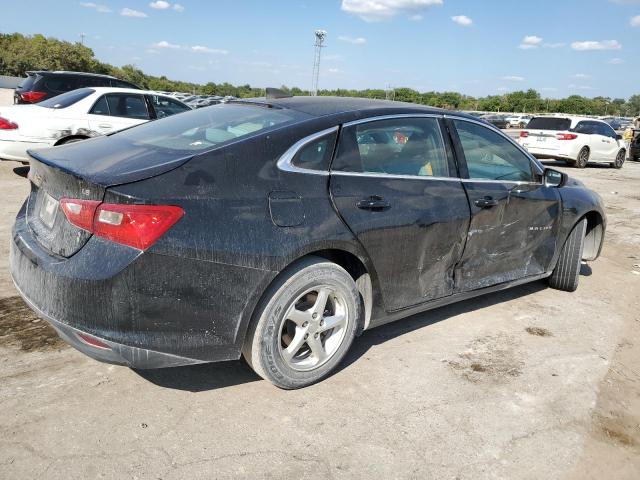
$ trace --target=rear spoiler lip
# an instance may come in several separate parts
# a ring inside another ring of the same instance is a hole
[[[180,167],[196,156],[191,155],[173,160],[147,168],[129,171],[127,173],[115,178],[113,182],[106,182],[98,177],[91,175],[83,174],[60,163],[46,158],[41,152],[49,149],[38,149],[37,151],[31,150],[27,150],[28,155],[37,161],[50,167],[57,169],[78,179],[90,182],[101,187],[106,188],[118,186],[145,180],[167,173],[175,169]],[[162,167],[172,166],[170,168],[162,169]],[[115,181],[118,177],[122,181]],[[148,171],[148,175],[143,174]]]

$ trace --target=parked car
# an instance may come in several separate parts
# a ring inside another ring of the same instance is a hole
[[[506,117],[507,124],[507,128],[525,128],[529,122],[534,116],[528,115],[515,115],[513,116]]]
[[[115,88],[97,87],[80,89],[65,93],[34,105],[15,105],[7,107],[0,107],[0,160],[29,161],[27,150],[55,146],[107,134],[152,120],[191,110],[188,106],[175,99],[148,91]]]
[[[447,304],[544,278],[552,288],[569,291],[577,289],[581,260],[595,260],[601,251],[606,220],[600,196],[558,171],[544,167],[500,130],[464,114],[395,102],[331,97],[296,97],[232,102],[193,111],[78,144],[31,152],[31,192],[16,219],[11,242],[11,275],[24,300],[75,348],[99,360],[142,369],[236,359],[242,354],[257,373],[281,388],[299,388],[316,382],[333,372],[361,331]]]
[[[501,115],[486,115],[481,118],[485,121],[495,126],[500,129],[504,129],[509,128],[509,123],[505,117]]]
[[[535,117],[529,123],[526,130],[520,133],[519,143],[537,158],[562,160],[578,168],[585,168],[588,162],[603,163],[608,163],[615,168],[622,168],[626,157],[626,148],[621,136],[614,131],[610,125],[603,121],[584,117]]]
[[[640,161],[640,131],[636,131],[633,139],[630,144],[630,149],[629,158],[634,161]]]
[[[37,103],[64,93],[81,88],[90,87],[111,87],[135,89],[140,89],[135,84],[106,75],[88,73],[64,71],[52,71],[40,70],[38,71],[28,71],[27,76],[23,81],[21,85],[16,88],[14,92],[14,104],[22,104]]]

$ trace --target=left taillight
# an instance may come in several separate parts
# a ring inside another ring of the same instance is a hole
[[[184,210],[178,206],[156,205],[135,205],[102,203],[95,201],[72,199],[60,199],[60,205],[70,223],[95,235],[108,240],[142,250],[146,250],[171,228],[184,214]]]
[[[32,91],[27,91],[29,92],[24,92],[19,94],[22,100],[29,103],[36,103],[42,100],[46,97],[47,93],[46,92]]]
[[[17,124],[3,117],[0,117],[0,130],[14,130],[19,128]]]

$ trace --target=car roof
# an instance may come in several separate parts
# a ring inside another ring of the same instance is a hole
[[[110,87],[82,87],[84,88],[88,88],[100,94],[109,93],[126,93],[145,94],[149,94],[167,97],[170,97],[169,95],[154,91],[128,88]],[[170,98],[180,101],[174,97],[173,97]]]
[[[371,110],[396,112],[400,109],[413,113],[440,114],[448,112],[442,109],[411,103],[372,99],[349,97],[311,96],[297,96],[292,97],[273,99],[259,98],[235,100],[228,103],[250,103],[289,109],[299,111],[315,117],[321,117],[351,112]],[[466,114],[460,113],[464,116],[473,117]]]
[[[596,118],[592,118],[583,116],[563,115],[539,115],[534,118],[558,118],[570,120],[574,124],[583,121],[592,121],[600,123],[607,123],[602,120]]]
[[[29,75],[35,74],[44,75],[58,74],[73,75],[95,77],[99,77],[113,79],[118,79],[115,77],[110,75],[102,74],[89,73],[85,72],[67,71],[60,71],[38,70],[32,70],[25,72]]]

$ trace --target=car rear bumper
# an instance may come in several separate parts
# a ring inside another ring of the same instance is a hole
[[[45,148],[49,148],[52,144],[43,142],[30,142],[11,140],[6,140],[0,139],[0,160],[6,160],[24,162],[29,162],[29,155],[27,154],[27,150],[32,149]]]
[[[15,222],[10,249],[11,276],[18,290],[27,303],[56,329],[62,338],[77,349],[98,360],[140,368],[152,368],[237,359],[241,351],[244,331],[239,328],[246,312],[254,306],[248,301],[254,296],[247,290],[261,283],[268,272],[227,265],[143,252],[95,237],[91,238],[80,251],[68,258],[53,256],[42,248],[32,235],[26,222],[24,206]],[[109,348],[98,348],[83,340],[82,335],[88,335]]]

